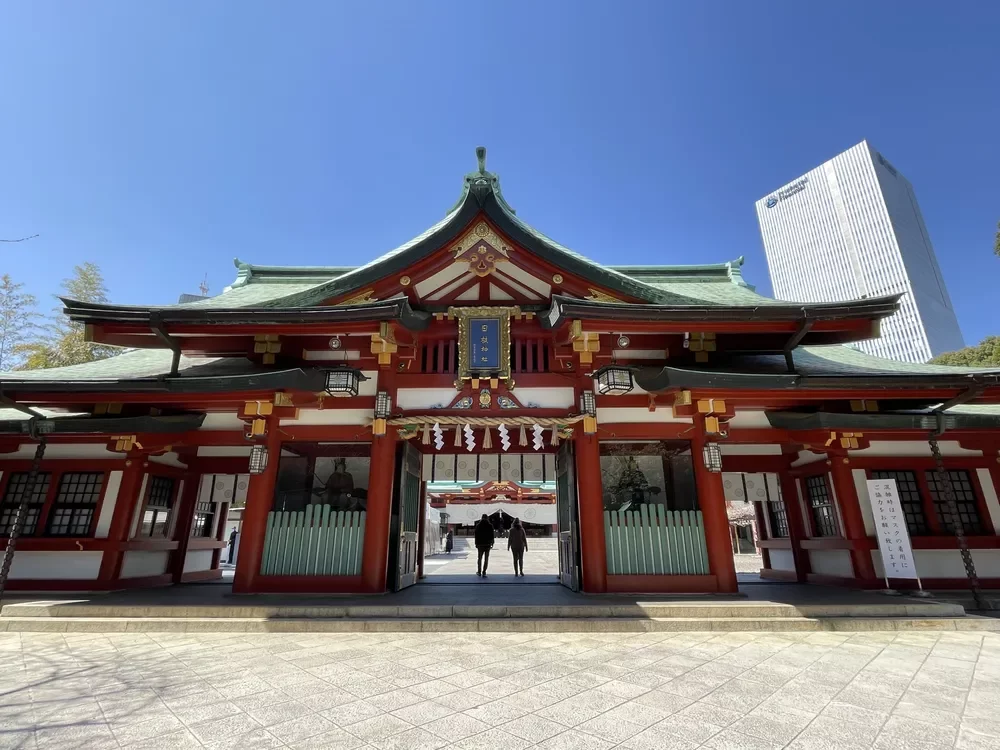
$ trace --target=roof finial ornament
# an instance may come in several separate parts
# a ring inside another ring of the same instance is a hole
[[[476,149],[476,153],[478,164],[478,171],[482,174],[486,173],[486,146],[478,146]]]

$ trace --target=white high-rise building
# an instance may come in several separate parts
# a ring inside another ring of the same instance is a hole
[[[869,354],[910,362],[925,362],[933,356],[964,347],[962,335],[911,184],[881,155],[864,141],[755,202],[775,298],[811,302],[877,297],[902,292],[901,310],[881,323],[881,337],[856,345]]]

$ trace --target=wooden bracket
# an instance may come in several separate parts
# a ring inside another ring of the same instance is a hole
[[[593,332],[587,332],[582,329],[582,321],[575,320],[571,322],[570,335],[574,352],[578,353],[581,364],[591,364],[593,361],[593,354],[600,351],[600,340],[599,333]]]
[[[380,322],[379,332],[371,334],[371,353],[377,356],[378,365],[387,365],[391,363],[392,355],[398,351],[398,348],[391,325],[387,321]]]
[[[281,352],[281,343],[279,334],[255,334],[254,339],[254,353],[263,355],[262,360],[264,364],[274,364],[277,354]]]

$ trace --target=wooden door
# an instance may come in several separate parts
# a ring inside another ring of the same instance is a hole
[[[402,451],[398,481],[399,493],[398,544],[396,591],[415,584],[418,577],[418,540],[420,503],[422,490],[421,473],[421,453],[407,441],[401,445]]]
[[[573,445],[571,439],[563,442],[556,456],[556,492],[559,562],[559,576],[561,584],[577,592],[580,587],[578,536],[578,514]]]

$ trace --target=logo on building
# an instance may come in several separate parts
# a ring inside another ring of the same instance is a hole
[[[772,208],[781,202],[804,190],[808,182],[808,176],[803,178],[778,191],[775,195],[768,197],[765,203],[767,208]]]

